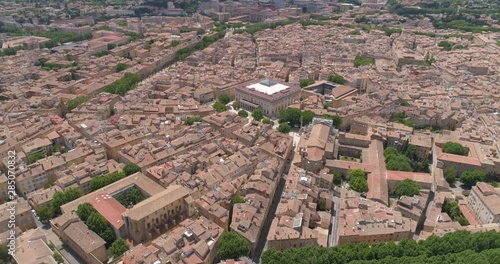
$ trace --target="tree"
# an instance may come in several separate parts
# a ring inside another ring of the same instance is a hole
[[[291,131],[291,127],[286,123],[280,123],[278,127],[278,131],[285,134],[289,133]]]
[[[384,150],[384,157],[387,159],[388,156],[393,155],[398,155],[399,153],[399,152],[396,148],[392,147],[389,147]]]
[[[342,182],[342,173],[340,171],[336,170],[332,170],[331,172],[334,176],[333,180],[333,184],[337,186],[340,186]]]
[[[137,186],[132,186],[134,187],[131,187],[125,191],[115,196],[115,199],[119,202],[125,207],[133,206],[134,205],[144,200],[145,198],[141,191],[140,190]]]
[[[258,121],[262,120],[262,119],[264,115],[263,110],[261,108],[257,108],[252,111],[252,117],[256,120]]]
[[[113,243],[115,239],[115,235],[109,224],[105,218],[97,212],[94,212],[88,217],[86,222],[85,223],[88,227],[89,229],[93,231],[98,235],[104,240],[105,240],[107,245],[109,246]]]
[[[116,73],[117,72],[120,72],[126,69],[127,67],[128,69],[128,64],[124,63],[121,63],[121,62],[117,64],[115,68]]]
[[[64,261],[62,257],[58,252],[54,252],[53,255],[53,257],[57,263],[64,263]]]
[[[466,218],[462,214],[458,204],[455,200],[445,200],[444,202],[442,211],[447,213],[452,219],[453,220],[458,222],[462,225],[469,225],[469,223]]]
[[[234,109],[239,109],[241,107],[241,103],[238,101],[234,101],[232,105]]]
[[[238,234],[234,232],[226,232],[222,234],[222,235],[219,241],[216,254],[219,260],[234,259],[238,259],[244,256],[249,256],[250,250],[248,243],[245,238],[242,237]]]
[[[185,122],[186,123],[184,124],[189,126],[194,124],[194,122],[202,122],[202,118],[200,117],[188,117]]]
[[[261,122],[265,124],[274,125],[274,122],[267,118],[264,118]]]
[[[311,123],[315,115],[316,114],[312,111],[310,110],[306,110],[301,113],[302,119],[302,121],[303,125],[307,125],[307,124]]]
[[[315,81],[311,79],[301,79],[299,82],[301,88],[302,88],[306,87],[315,83]]]
[[[387,153],[387,155],[384,153],[386,160],[386,168],[389,170],[402,171],[406,171],[410,172],[413,171],[411,164],[411,160],[407,157],[405,155],[401,154],[398,152],[397,154],[393,154],[392,151]]]
[[[38,216],[39,216],[41,221],[43,221],[51,219],[54,213],[50,205],[50,204],[48,205],[40,206],[38,210]]]
[[[354,169],[349,172],[350,178],[356,177],[360,177],[366,179],[366,172],[361,169],[357,169],[359,168],[355,169]]]
[[[235,194],[232,199],[231,202],[232,205],[240,203],[245,203],[245,201],[240,195],[236,194]]]
[[[368,191],[368,184],[367,180],[363,177],[351,177],[350,182],[349,180],[349,185],[353,190],[358,192],[363,193]]]
[[[36,153],[29,154],[27,158],[28,158],[28,161],[30,164],[36,162],[38,160],[42,159],[46,157],[45,154],[44,154],[40,152],[34,152]]]
[[[229,103],[230,101],[230,99],[228,95],[224,94],[223,94],[219,96],[218,101],[224,104],[225,105]]]
[[[88,218],[91,214],[96,212],[96,211],[90,203],[84,203],[79,205],[78,206],[76,212],[79,218],[84,222],[86,222]]]
[[[0,263],[15,263],[15,262],[11,254],[9,254],[9,249],[7,245],[7,243],[2,243],[0,246]]]
[[[140,74],[136,73],[125,73],[123,78],[117,80],[111,84],[106,86],[105,86],[104,90],[109,93],[116,94],[125,95],[126,92],[135,88],[137,83],[141,82],[141,78]]]
[[[343,121],[341,117],[337,115],[332,115],[324,114],[321,118],[328,119],[332,120],[334,126],[338,128],[342,123],[342,121]]]
[[[241,117],[248,117],[248,112],[244,110],[240,110],[239,112],[238,110],[238,115]]]
[[[329,81],[332,82],[339,84],[345,84],[346,81],[343,76],[342,76],[338,74],[333,74],[335,75],[330,75],[328,78]]]
[[[223,112],[227,110],[227,109],[226,105],[220,102],[217,102],[213,104],[213,108],[217,111],[215,112]]]
[[[467,150],[461,144],[454,142],[448,141],[450,142],[446,142],[443,146],[443,152],[452,154],[466,156],[467,154]]]
[[[59,215],[61,212],[59,207],[82,196],[80,189],[76,187],[66,189],[64,192],[55,192],[52,199],[51,204],[54,214]]]
[[[90,97],[84,96],[81,96],[77,97],[68,101],[66,104],[67,110],[70,111],[71,111],[80,105],[86,102],[89,98]]]
[[[123,239],[119,238],[113,242],[109,249],[110,254],[115,258],[119,257],[120,256],[124,253],[129,250],[129,248],[127,244]]]
[[[455,167],[451,167],[451,166],[449,167],[445,167],[443,170],[444,177],[448,183],[452,184],[453,183],[456,181],[457,169]]]
[[[477,182],[485,181],[487,175],[484,173],[480,171],[474,170],[476,171],[465,171],[461,174],[460,179],[460,180],[465,186],[470,188],[470,187],[474,186]]]
[[[175,47],[179,45],[181,43],[177,40],[172,40],[171,43],[171,47]]]
[[[291,107],[288,108],[279,110],[277,114],[280,123],[286,122],[287,123],[291,126],[296,126],[300,125],[300,121],[301,119],[302,113],[300,109],[294,108],[289,108]]]
[[[418,160],[418,151],[416,146],[414,145],[408,145],[408,146],[405,151],[405,156],[412,160]]]
[[[137,164],[129,162],[129,163],[126,164],[123,169],[123,174],[124,172],[125,176],[128,176],[141,171],[141,169]]]
[[[409,179],[405,179],[405,180],[399,182],[396,186],[395,194],[399,197],[404,196],[411,196],[418,195],[420,192],[420,185],[415,181]]]
[[[125,173],[123,172],[113,172],[102,176],[95,177],[90,181],[89,186],[91,191],[94,191],[99,189],[110,184],[126,177]]]
[[[200,28],[200,29],[197,30],[197,35],[202,35],[206,33],[206,31],[205,30]]]
[[[117,25],[124,27],[126,27],[128,25],[127,20],[123,19],[121,19],[117,21]]]
[[[366,57],[360,56],[356,56],[354,62],[354,67],[357,67],[366,65],[370,65],[375,63],[374,59]]]

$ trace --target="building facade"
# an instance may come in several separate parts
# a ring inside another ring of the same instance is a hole
[[[468,198],[468,205],[471,210],[475,213],[480,222],[484,224],[493,223],[500,223],[500,193],[493,188],[494,187],[484,182],[480,182],[472,188],[470,195]]]
[[[286,108],[300,98],[300,88],[296,86],[282,84],[270,79],[266,79],[256,83],[247,83],[236,88],[235,95],[235,100],[240,102],[243,109],[250,111],[261,108],[266,116],[276,116],[279,110]]]

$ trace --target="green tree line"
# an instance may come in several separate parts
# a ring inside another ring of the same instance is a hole
[[[261,259],[261,263],[268,264],[294,263],[299,264],[305,263],[324,264],[357,263],[429,263],[421,261],[433,260],[433,263],[466,263],[461,261],[457,261],[459,257],[464,257],[473,253],[480,255],[482,259],[487,260],[482,262],[471,261],[468,263],[497,263],[498,257],[500,257],[500,233],[495,231],[472,233],[464,231],[458,231],[446,234],[442,237],[431,236],[427,240],[423,240],[418,242],[406,239],[401,241],[397,244],[393,242],[369,244],[365,243],[353,244],[347,244],[334,248],[316,247],[290,248],[281,252],[271,248],[265,251]],[[455,261],[448,261],[448,257],[455,259]],[[492,262],[487,259],[494,260]],[[467,254],[462,252],[467,251]]]
[[[117,80],[111,84],[106,86],[104,89],[107,92],[114,94],[118,94],[123,95],[130,90],[131,90],[135,89],[136,85],[141,81],[141,77],[140,74],[136,73],[125,73],[123,78]]]

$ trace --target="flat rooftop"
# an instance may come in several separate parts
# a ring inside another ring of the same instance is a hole
[[[268,95],[272,95],[276,93],[280,92],[289,88],[290,86],[278,83],[275,81],[270,79],[266,79],[258,83],[252,84],[248,86],[245,87],[249,89],[254,89],[254,90]]]

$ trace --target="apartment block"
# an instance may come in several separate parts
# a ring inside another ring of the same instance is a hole
[[[472,189],[467,201],[469,207],[476,215],[479,220],[482,224],[496,223],[500,223],[500,192],[489,184],[482,182],[478,182]]]

